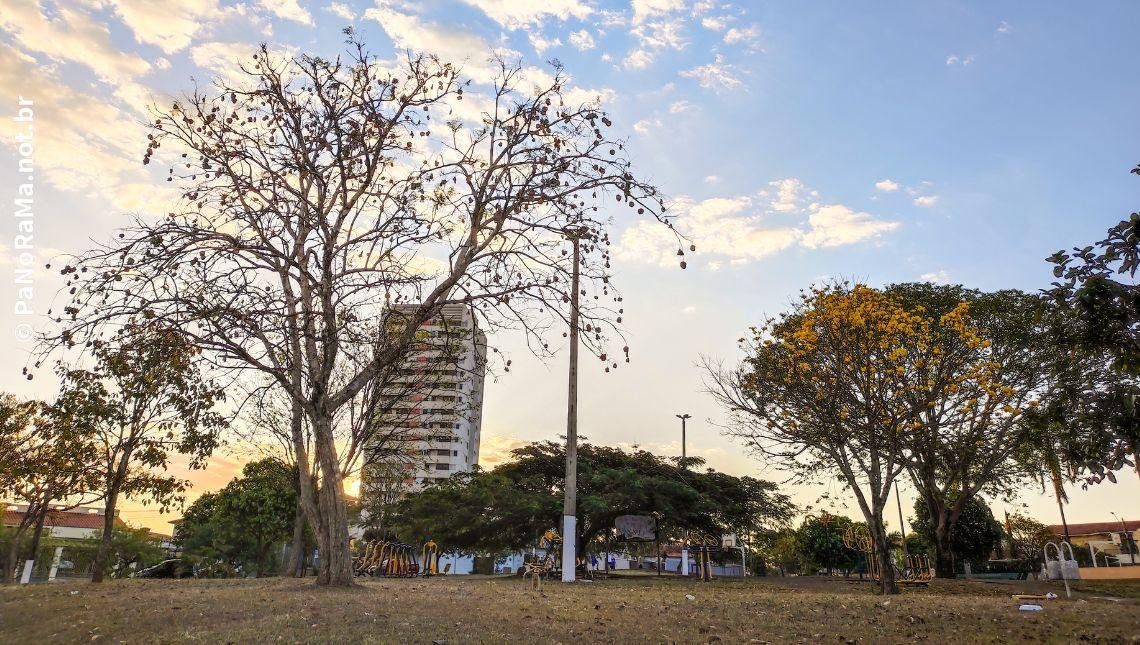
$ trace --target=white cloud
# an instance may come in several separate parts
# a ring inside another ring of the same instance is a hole
[[[719,271],[722,267],[722,261],[713,260],[708,262],[706,266],[710,272],[715,272]]]
[[[587,30],[584,29],[579,31],[571,33],[569,37],[569,42],[576,48],[581,51],[586,51],[594,48],[596,44],[592,36]]]
[[[683,77],[696,79],[701,87],[715,91],[726,90],[736,90],[743,86],[743,81],[739,78],[735,67],[725,62],[723,55],[718,53],[714,58],[714,62],[688,70],[681,71],[679,75]]]
[[[268,11],[279,18],[292,21],[311,26],[314,24],[312,17],[308,10],[301,6],[297,0],[261,0],[261,6]]]
[[[190,56],[192,61],[199,67],[213,72],[217,77],[225,82],[239,87],[250,82],[250,78],[239,68],[239,64],[251,62],[258,45],[252,43],[230,42],[208,42],[197,44],[191,49]]]
[[[715,175],[708,175],[704,177],[704,183],[709,184],[716,184],[720,183],[721,179],[719,176],[714,174]]]
[[[546,18],[551,17],[564,21],[571,18],[582,20],[588,17],[593,11],[590,6],[578,0],[463,0],[468,4],[479,9],[502,27],[513,30],[532,25],[538,25]]]
[[[729,15],[725,15],[721,16],[708,16],[701,19],[701,25],[706,29],[713,31],[722,31],[727,27],[729,22],[733,20],[734,17]]]
[[[684,8],[684,0],[632,0],[633,16],[633,21],[636,25],[651,17],[662,14],[680,10]]]
[[[650,133],[654,128],[659,128],[662,124],[658,119],[644,119],[636,122],[633,126],[634,130],[639,134],[643,136]]]
[[[699,16],[717,8],[715,0],[698,0],[691,6],[691,14],[694,16]]]
[[[684,35],[684,21],[678,18],[663,20],[657,20],[637,25],[630,33],[637,39],[641,48],[658,49],[671,49],[679,51],[685,48],[688,43]]]
[[[738,44],[742,43],[747,44],[750,48],[755,47],[761,34],[760,28],[754,24],[746,28],[731,28],[725,34],[723,40],[726,44]]]
[[[623,63],[624,67],[628,69],[644,69],[652,63],[653,59],[653,55],[649,52],[642,49],[635,49],[627,55]]]
[[[925,208],[933,207],[938,201],[939,197],[935,195],[929,195],[925,196],[918,196],[912,202],[917,206]]]
[[[332,2],[323,9],[345,20],[354,21],[356,17],[351,7],[341,2]]]
[[[672,114],[678,114],[691,111],[693,108],[692,104],[686,100],[678,100],[669,105],[668,111]]]
[[[243,15],[245,11],[244,4],[222,10],[217,0],[180,0],[176,2],[155,2],[151,0],[114,0],[110,5],[139,42],[159,47],[165,54],[171,54],[186,48],[200,31],[221,18],[232,15]]]
[[[549,39],[540,33],[533,32],[528,34],[528,38],[536,53],[541,56],[546,51],[552,48],[562,46],[561,40],[557,38]]]
[[[378,22],[393,42],[396,48],[437,54],[446,61],[464,64],[464,72],[478,82],[485,82],[494,77],[496,70],[486,59],[494,49],[486,40],[466,30],[425,22],[417,16],[396,11],[386,5],[380,5],[366,10],[363,17]]]
[[[950,275],[945,269],[936,271],[924,273],[919,276],[920,281],[936,284],[947,284],[950,280]]]
[[[1006,34],[1011,32],[1011,27],[1008,22],[1003,20],[1000,23],[996,30],[997,33],[1002,34]]]
[[[64,84],[53,66],[42,65],[8,44],[0,43],[0,87],[19,88],[21,94],[33,98],[36,122],[52,126],[35,129],[35,162],[46,184],[61,191],[79,193],[115,210],[151,210],[154,205],[165,204],[169,195],[164,185],[155,185],[141,163],[142,153],[145,147],[145,131],[134,114],[127,112],[106,96],[90,94]],[[0,120],[0,145],[16,145],[15,135],[24,131],[24,125],[7,118]]]
[[[759,196],[769,199],[768,205],[771,210],[780,213],[793,213],[802,210],[806,197],[818,197],[818,193],[812,191],[805,196],[805,188],[802,182],[796,178],[788,178],[769,182],[769,189],[761,190]]]
[[[892,192],[896,191],[900,188],[900,184],[888,178],[886,178],[875,183],[874,185],[876,189],[882,192]]]
[[[23,51],[40,53],[53,60],[85,66],[93,71],[101,81],[113,84],[124,83],[151,70],[151,65],[140,56],[124,52],[112,42],[108,27],[89,14],[74,8],[58,7],[48,15],[37,0],[8,3],[0,14],[0,29],[7,32]]]
[[[951,54],[945,61],[946,66],[968,66],[973,63],[976,57],[972,54],[964,57],[955,54]]]
[[[732,265],[746,264],[796,246],[813,249],[837,247],[874,239],[899,227],[898,222],[880,220],[870,213],[858,211],[841,204],[822,205],[808,200],[817,196],[817,192],[806,189],[799,179],[790,178],[771,182],[769,188],[752,195],[714,198],[698,201],[685,197],[676,200],[669,206],[676,230],[695,244],[697,254],[713,257],[708,266],[711,271],[719,270],[725,260]],[[674,266],[679,260],[677,253],[678,241],[668,229],[650,222],[637,222],[623,233],[616,253],[623,259],[654,263],[664,266]]]
[[[874,215],[865,212],[855,211],[841,203],[816,207],[809,217],[811,229],[803,238],[802,244],[809,248],[825,248],[846,245],[877,237],[884,233],[898,228],[898,222],[876,220]]]

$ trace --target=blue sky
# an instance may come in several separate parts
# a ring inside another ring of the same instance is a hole
[[[278,1],[187,0],[157,9],[144,0],[3,0],[0,15],[0,129],[4,153],[0,197],[10,204],[17,185],[14,114],[19,96],[34,98],[36,110],[36,249],[40,260],[84,248],[125,222],[127,212],[160,212],[166,188],[142,167],[144,104],[226,73],[261,40],[284,52],[338,53],[349,23],[384,57],[410,48],[437,51],[479,76],[494,48],[537,68],[557,57],[582,91],[601,96],[627,138],[636,167],[674,200],[680,226],[699,246],[684,273],[675,267],[671,243],[656,229],[615,213],[619,247],[616,280],[625,297],[632,363],[610,375],[588,369],[583,377],[581,433],[600,443],[641,445],[668,454],[679,452],[676,412],[693,413],[689,449],[723,470],[780,478],[714,430],[720,414],[700,389],[699,356],[736,359],[735,339],[766,314],[779,313],[801,288],[832,275],[879,284],[910,280],[957,282],[984,289],[1044,287],[1051,277],[1043,258],[1059,248],[1092,242],[1137,206],[1140,181],[1127,173],[1140,159],[1140,74],[1130,56],[1140,20],[1136,3],[830,3],[631,0]],[[514,368],[488,387],[484,424],[487,463],[517,442],[557,437],[565,424],[564,364],[528,360],[520,339],[501,333],[492,340],[514,355]],[[1135,509],[1140,483],[1126,474],[1119,483],[1072,494],[1071,521],[1107,520],[1109,510]],[[50,382],[25,382],[19,375],[27,346],[13,341],[0,344],[0,387],[30,396],[50,396]],[[216,487],[232,476],[234,460],[220,459],[217,467],[196,477],[201,491]],[[1023,500],[1041,520],[1054,522],[1057,510],[1050,500],[1028,489]],[[44,311],[58,285],[50,274],[38,276],[34,304]],[[8,228],[0,261],[10,273],[20,262]],[[793,490],[801,503],[812,503],[823,488]],[[5,331],[21,322],[6,305],[0,313]],[[151,513],[129,507],[127,519],[158,521]],[[3,298],[17,297],[10,280],[4,280]]]

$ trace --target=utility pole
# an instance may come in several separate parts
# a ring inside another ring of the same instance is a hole
[[[692,417],[686,413],[684,414],[676,414],[675,416],[681,420],[682,424],[682,453],[681,457],[682,459],[681,464],[682,469],[686,469],[685,461],[687,457],[686,450],[686,420]]]
[[[904,558],[904,562],[908,565],[904,568],[909,568],[909,559],[905,537],[905,523],[902,510],[901,501],[899,494],[898,481],[894,481],[900,523],[900,529],[902,550]]]
[[[682,543],[682,548],[680,568],[680,575],[688,577],[689,571],[688,531],[686,531],[685,537]],[[681,466],[682,470],[687,470],[686,461],[686,423],[687,419],[691,418],[691,415],[685,413],[674,415],[682,421],[682,445]]]
[[[577,465],[577,381],[579,330],[579,304],[580,238],[586,234],[585,228],[566,228],[564,234],[572,241],[572,272],[570,302],[571,308],[569,338],[570,342],[565,472],[562,556],[562,582],[574,582],[576,578],[576,487]]]

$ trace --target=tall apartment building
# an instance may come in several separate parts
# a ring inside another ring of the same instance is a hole
[[[486,353],[486,336],[479,328],[471,308],[461,305],[449,305],[436,317],[423,324],[398,376],[384,386],[385,412],[370,444],[365,447],[362,474],[362,495],[376,498],[385,503],[394,501],[407,492],[418,490],[427,484],[470,469],[478,462]],[[392,310],[395,314],[412,312],[417,305],[395,305]]]

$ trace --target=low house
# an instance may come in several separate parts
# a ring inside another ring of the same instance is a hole
[[[1123,522],[1119,521],[1072,524],[1068,524],[1068,534],[1074,549],[1095,550],[1099,559],[1101,553],[1115,558],[1119,557],[1122,564],[1140,564],[1140,556],[1129,556],[1128,551],[1135,553],[1136,547],[1140,542],[1140,520],[1127,520]],[[1047,527],[1059,536],[1065,536],[1065,527],[1060,524]]]
[[[53,537],[65,539],[87,539],[101,536],[104,526],[104,510],[99,507],[79,507],[69,510],[52,510],[46,515],[44,523],[44,537]],[[4,509],[3,523],[5,527],[15,527],[19,525],[28,509],[28,504],[17,504]],[[116,511],[114,521],[115,528],[126,528],[126,523],[118,517],[118,511]]]

